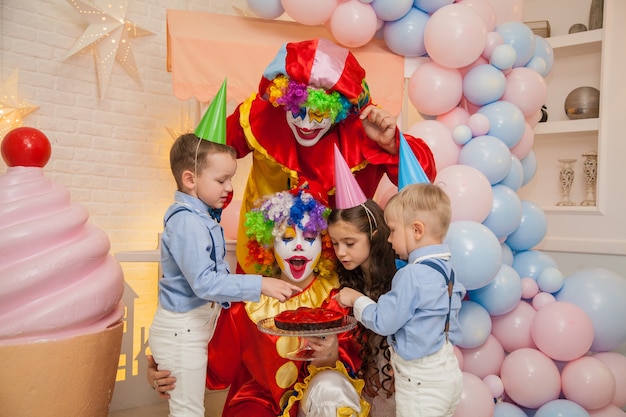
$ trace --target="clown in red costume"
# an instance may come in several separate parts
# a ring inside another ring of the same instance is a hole
[[[303,289],[284,303],[263,295],[259,302],[233,303],[231,308],[223,312],[209,347],[207,385],[209,389],[229,389],[223,412],[224,417],[302,416],[317,417],[332,415],[368,416],[369,404],[360,397],[365,381],[353,377],[352,372],[360,368],[357,342],[351,331],[309,340],[313,349],[312,360],[289,360],[289,353],[298,349],[298,338],[290,336],[268,334],[257,329],[257,323],[286,310],[294,310],[300,307],[322,307],[349,314],[332,299],[338,288],[338,280],[334,269],[335,257],[327,230],[327,217],[330,210],[315,200],[306,190],[296,190],[291,192],[285,191],[268,196],[246,216],[247,245],[256,258],[264,275],[274,275]]]
[[[382,177],[386,172],[393,183],[397,183],[399,134],[394,117],[386,111],[372,104],[364,70],[350,51],[324,39],[317,39],[295,43],[286,43],[263,73],[258,92],[244,101],[227,119],[227,143],[236,148],[239,158],[253,152],[252,167],[244,193],[238,232],[237,258],[241,267],[250,273],[255,270],[248,260],[248,251],[242,243],[245,239],[244,216],[261,196],[297,187],[306,187],[314,195],[333,207],[334,177],[333,149],[336,144],[367,197],[373,196]],[[431,182],[436,174],[434,158],[426,142],[405,134],[406,139]]]

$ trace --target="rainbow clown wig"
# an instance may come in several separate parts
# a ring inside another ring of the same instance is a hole
[[[357,113],[370,103],[370,94],[365,78],[365,71],[350,51],[325,39],[316,39],[295,43],[287,43],[282,46],[274,59],[265,70],[259,88],[259,96],[277,106],[284,106],[285,111],[291,111],[294,115],[300,113],[306,107],[326,116],[336,123],[344,119],[351,113]]]
[[[284,191],[269,195],[260,201],[257,206],[246,214],[245,228],[248,239],[247,246],[249,253],[246,261],[248,265],[254,265],[257,273],[267,276],[278,276],[280,270],[275,260],[273,248],[275,238],[281,238],[288,227],[292,226],[304,231],[318,233],[322,240],[322,253],[320,259],[314,269],[314,273],[320,277],[330,277],[334,272],[336,259],[330,238],[327,232],[327,219],[331,210],[316,200],[306,190],[296,189],[289,191]],[[304,214],[309,214],[309,221],[303,225]]]

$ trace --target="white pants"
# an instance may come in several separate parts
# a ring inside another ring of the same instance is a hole
[[[170,392],[169,407],[169,417],[205,417],[204,400],[206,379],[208,344],[214,333],[216,322],[222,307],[216,303],[209,303],[203,306],[186,313],[176,313],[168,311],[158,306],[150,329],[149,344],[153,355],[160,369],[170,370],[176,379],[176,388]]]
[[[401,358],[392,349],[391,360],[394,371],[395,383],[396,417],[451,417],[462,395],[463,377],[451,344],[446,342],[439,351],[431,355],[414,360],[408,361]]]
[[[337,417],[337,408],[346,407],[355,410],[354,416],[358,415],[361,409],[360,402],[360,397],[353,385],[342,373],[332,370],[324,370],[315,375],[310,381],[299,406],[298,417]]]

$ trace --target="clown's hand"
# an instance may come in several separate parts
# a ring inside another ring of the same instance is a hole
[[[370,105],[361,111],[359,116],[362,121],[366,135],[388,153],[393,154],[397,154],[396,137],[396,118],[387,111],[380,108],[374,105]]]

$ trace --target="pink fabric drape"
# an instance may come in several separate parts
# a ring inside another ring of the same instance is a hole
[[[172,82],[174,94],[178,99],[185,100],[193,96],[201,102],[209,101],[219,89],[224,79],[227,78],[228,98],[238,103],[256,91],[264,69],[274,57],[283,43],[323,37],[333,41],[330,31],[323,26],[306,26],[296,23],[277,20],[270,21],[261,19],[170,9],[167,13],[167,70],[172,72]],[[402,105],[404,81],[404,58],[390,52],[381,40],[374,40],[365,45],[352,51],[366,71],[366,77],[374,102],[382,106],[393,114],[399,114]]]

